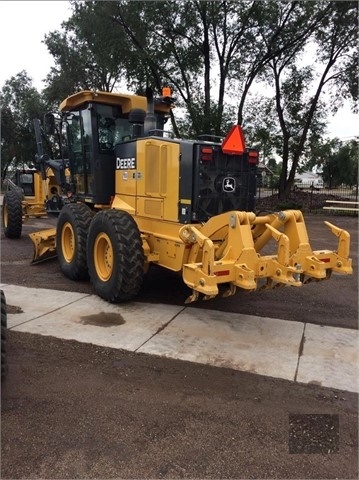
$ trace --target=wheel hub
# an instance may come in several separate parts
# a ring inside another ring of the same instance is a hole
[[[113,251],[112,244],[108,235],[102,232],[97,237],[94,244],[94,263],[97,274],[99,278],[103,281],[108,281],[112,275],[114,262],[114,256]]]

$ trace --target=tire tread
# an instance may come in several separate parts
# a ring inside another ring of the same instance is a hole
[[[2,216],[3,221],[4,235],[8,238],[13,239],[17,239],[21,237],[22,231],[23,216],[22,207],[22,197],[17,191],[13,190],[9,190],[5,192],[3,199]],[[5,225],[5,209],[7,212],[7,225]]]

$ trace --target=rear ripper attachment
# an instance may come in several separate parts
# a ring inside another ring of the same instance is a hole
[[[233,295],[238,287],[248,291],[286,286],[300,286],[313,280],[318,281],[328,279],[333,271],[344,274],[352,274],[351,258],[349,259],[350,236],[347,232],[329,223],[325,222],[335,236],[339,238],[337,251],[320,250],[314,252],[310,246],[302,212],[290,210],[259,217],[253,213],[233,211],[214,217],[201,227],[190,225],[183,226],[180,231],[181,240],[190,247],[187,263],[183,267],[183,278],[186,285],[192,289],[192,294],[185,303],[197,300],[201,292],[205,299],[214,298],[219,292],[218,288],[221,284],[227,287],[223,295],[224,297]],[[273,238],[276,243],[276,253],[265,255],[260,254]]]

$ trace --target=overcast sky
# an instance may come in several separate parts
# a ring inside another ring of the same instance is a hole
[[[60,0],[48,0],[34,1],[30,0],[16,1],[0,0],[0,17],[1,21],[0,28],[0,90],[6,81],[24,69],[33,80],[34,85],[40,92],[44,87],[42,81],[46,76],[53,65],[52,57],[48,52],[46,47],[42,42],[46,33],[60,29],[62,21],[66,20],[70,13],[69,2]],[[333,118],[329,120],[328,130],[330,136],[345,139],[359,135],[359,125],[358,116],[351,113],[349,107],[345,107]]]
[[[2,88],[5,82],[22,70],[26,70],[29,76],[33,79],[34,85],[38,90],[42,90],[44,86],[42,82],[53,65],[52,57],[42,42],[45,34],[60,28],[61,22],[67,19],[70,13],[69,1],[16,1],[0,0],[0,74],[0,88]]]

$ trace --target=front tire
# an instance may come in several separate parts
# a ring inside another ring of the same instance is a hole
[[[126,212],[114,210],[105,210],[97,213],[93,219],[90,226],[87,243],[87,261],[90,278],[96,292],[101,298],[113,303],[131,300],[138,294],[142,286],[144,271],[144,255],[140,233],[137,225],[132,216]]]
[[[2,216],[4,234],[7,238],[16,239],[20,238],[22,233],[22,197],[17,191],[13,190],[9,190],[5,192],[3,199]]]
[[[57,225],[56,242],[56,250],[61,270],[66,277],[72,280],[84,280],[88,279],[88,273],[86,255],[86,243],[87,235],[93,214],[91,210],[87,205],[79,203],[74,203],[65,205],[60,212]]]

